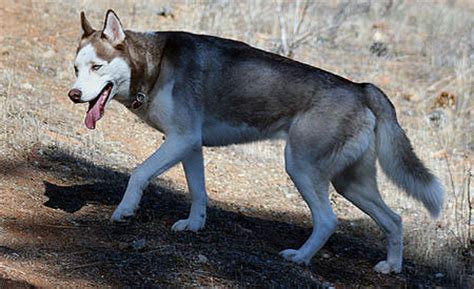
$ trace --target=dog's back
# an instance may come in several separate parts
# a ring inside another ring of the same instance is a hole
[[[196,83],[194,97],[200,97],[205,117],[212,118],[234,125],[245,125],[259,129],[262,133],[288,129],[291,121],[298,114],[313,109],[327,116],[327,120],[332,120],[335,125],[364,108],[363,90],[360,85],[326,71],[268,52],[250,46],[242,42],[210,36],[179,32],[160,32],[156,35],[165,38],[164,57],[170,59],[178,73],[183,73],[182,77]]]

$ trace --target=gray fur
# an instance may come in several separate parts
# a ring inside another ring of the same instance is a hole
[[[438,217],[443,207],[444,193],[443,187],[436,177],[426,168],[421,160],[417,157],[409,140],[397,121],[394,108],[381,90],[371,84],[366,85],[368,105],[376,114],[378,118],[376,132],[377,146],[377,154],[381,165],[384,171],[392,181],[416,199],[423,203],[433,217]]]
[[[180,32],[141,33],[122,30],[119,19],[111,10],[106,16],[118,30],[113,33],[126,37],[115,39],[113,43],[101,36],[103,32],[94,30],[82,15],[84,35],[77,51],[91,44],[100,59],[109,62],[116,58],[124,59],[130,68],[130,87],[127,93],[117,93],[114,97],[153,127],[167,135],[166,140],[160,148],[133,172],[123,199],[111,218],[119,222],[133,215],[139,204],[143,190],[150,180],[179,162],[183,163],[188,184],[193,199],[189,218],[177,221],[172,230],[199,230],[205,226],[207,197],[204,184],[202,146],[216,146],[248,142],[283,136],[287,143],[285,151],[286,170],[310,208],[314,227],[311,235],[301,248],[283,250],[280,255],[296,263],[308,263],[335,230],[337,222],[328,197],[328,186],[331,181],[340,193],[373,218],[387,234],[388,242],[387,260],[379,262],[374,269],[383,273],[400,272],[402,261],[402,226],[400,217],[386,206],[378,192],[375,174],[375,161],[378,156],[383,169],[393,181],[426,206],[434,217],[441,212],[443,200],[443,187],[415,155],[409,140],[398,123],[393,105],[378,88],[370,84],[358,84],[323,70],[274,54],[257,49],[241,42],[209,36]],[[147,95],[147,101],[136,110],[132,105],[139,90]],[[110,83],[117,85],[114,75],[110,75]]]

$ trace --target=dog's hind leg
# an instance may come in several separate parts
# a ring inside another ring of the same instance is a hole
[[[371,217],[381,228],[385,232],[387,240],[387,259],[378,263],[374,268],[375,271],[386,274],[393,272],[400,273],[402,266],[403,244],[403,231],[401,218],[387,206],[381,197],[377,187],[375,161],[375,151],[373,145],[359,161],[347,168],[332,180],[333,185],[338,192]]]
[[[299,250],[291,249],[284,250],[280,253],[284,258],[299,264],[303,263],[308,264],[312,258],[326,242],[331,235],[335,231],[337,224],[337,219],[332,210],[328,194],[328,188],[329,182],[320,172],[310,165],[310,162],[299,156],[293,151],[290,144],[286,144],[285,155],[286,169],[298,190],[309,207],[311,212],[313,224],[313,230],[311,235]]]
[[[192,231],[198,231],[204,227],[206,219],[206,209],[208,197],[205,188],[205,182],[203,158],[202,147],[199,147],[192,151],[182,162],[186,177],[189,191],[192,199],[192,203],[190,213],[188,218],[177,221],[172,227],[172,230],[177,231],[189,230]]]
[[[286,258],[298,263],[309,263],[314,254],[320,249],[335,230],[337,225],[337,219],[331,208],[328,191],[329,183],[333,176],[340,172],[358,160],[368,148],[375,124],[375,118],[371,112],[360,107],[348,105],[344,106],[337,106],[342,112],[325,114],[318,108],[300,115],[294,119],[288,132],[288,142],[285,150],[286,168],[288,173],[311,210],[313,225],[313,232],[309,238],[299,250],[286,250],[280,253]]]

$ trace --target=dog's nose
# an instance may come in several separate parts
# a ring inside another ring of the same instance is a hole
[[[82,93],[79,89],[71,89],[68,94],[69,98],[75,103],[79,103]]]

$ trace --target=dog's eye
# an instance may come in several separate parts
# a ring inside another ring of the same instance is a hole
[[[92,69],[95,71],[99,70],[102,66],[103,65],[94,65],[93,64]]]
[[[74,67],[74,71],[77,77],[78,71],[78,69],[75,65]]]

